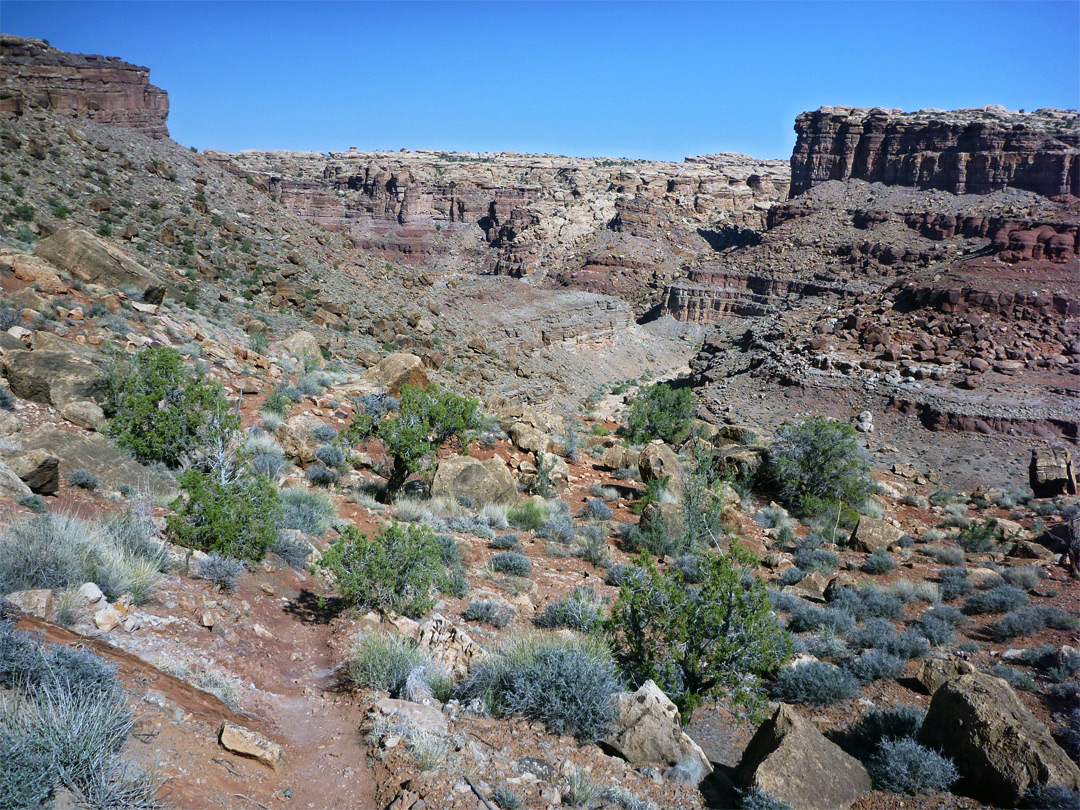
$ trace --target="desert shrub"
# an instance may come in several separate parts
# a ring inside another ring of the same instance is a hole
[[[415,639],[391,633],[366,633],[360,637],[351,652],[345,668],[346,676],[350,682],[361,687],[389,692],[393,698],[401,696],[411,675],[437,670],[428,648],[420,646]]]
[[[478,400],[441,390],[438,386],[431,385],[426,388],[403,386],[397,411],[392,417],[379,420],[366,411],[357,414],[347,432],[349,441],[365,441],[377,435],[387,453],[393,457],[393,465],[386,487],[386,500],[393,500],[410,475],[429,469],[439,449],[453,441],[463,448],[470,442],[472,433],[482,427]]]
[[[490,565],[493,570],[500,573],[526,578],[531,575],[532,565],[528,558],[522,554],[513,552],[500,552],[491,558]]]
[[[741,792],[739,807],[743,810],[794,810],[789,804],[775,797],[771,794],[759,788],[753,787]]]
[[[167,560],[164,547],[155,541],[153,525],[149,520],[131,513],[100,521],[85,521],[71,516],[47,514],[11,523],[0,535],[0,594],[21,590],[46,588],[56,590],[78,586],[86,582],[96,582],[110,599],[117,599],[125,593],[131,593],[139,605],[148,599]]]
[[[339,470],[345,466],[346,458],[345,453],[341,448],[331,444],[323,444],[316,449],[315,455],[319,462],[327,468],[333,470]]]
[[[232,590],[235,586],[237,578],[244,572],[245,568],[243,561],[234,558],[226,557],[213,553],[198,562],[195,571],[197,577],[209,581],[223,590]]]
[[[177,467],[183,458],[207,439],[206,432],[212,421],[234,427],[238,419],[228,415],[228,406],[220,385],[199,372],[186,367],[179,352],[168,347],[142,349],[132,360],[129,368],[118,367],[103,380],[107,389],[106,410],[110,417],[107,430],[120,446],[142,462],[159,461],[170,467]]]
[[[296,487],[283,489],[280,493],[281,509],[279,524],[281,528],[297,530],[312,536],[320,536],[326,533],[335,514],[335,508],[332,499],[325,494],[309,489]]]
[[[978,553],[987,551],[994,547],[999,531],[995,520],[989,519],[980,524],[973,521],[963,528],[957,539],[962,548],[967,552]]]
[[[969,625],[971,621],[962,611],[954,607],[945,605],[937,605],[926,611],[921,618],[924,620],[928,619],[932,619],[943,622],[954,628],[961,628]]]
[[[605,618],[602,604],[593,589],[587,586],[582,586],[550,603],[535,616],[534,623],[541,628],[557,628],[564,627],[583,633],[588,633],[596,629]]]
[[[904,603],[919,601],[933,604],[940,601],[940,591],[936,583],[926,580],[913,581],[906,579],[898,579],[891,584],[889,588],[890,594]]]
[[[997,664],[990,669],[990,674],[1007,682],[1015,689],[1019,690],[1032,692],[1036,690],[1036,684],[1033,678],[1028,673],[1004,664]]]
[[[786,667],[780,671],[771,691],[774,699],[791,703],[803,703],[815,706],[829,705],[856,697],[860,694],[859,683],[855,676],[831,664],[817,661],[794,666]]]
[[[795,633],[826,631],[836,635],[847,635],[855,626],[855,620],[846,612],[830,608],[824,608],[803,602],[791,614],[788,624],[788,630]]]
[[[844,668],[861,681],[865,683],[877,680],[898,678],[904,672],[904,659],[880,649],[866,651],[858,657],[849,659],[844,662]]]
[[[305,469],[304,474],[306,479],[311,485],[321,487],[327,488],[337,483],[340,477],[339,473],[335,470],[327,467],[321,463],[316,463]]]
[[[17,501],[19,505],[29,509],[34,512],[40,514],[44,514],[47,510],[44,499],[39,495],[33,494],[22,497]]]
[[[941,582],[940,593],[943,601],[952,601],[962,596],[967,596],[974,592],[975,586],[967,578],[968,574],[966,569],[962,567],[953,567],[940,570],[939,575]]]
[[[605,584],[616,587],[621,587],[622,583],[632,576],[640,576],[642,572],[640,568],[634,565],[616,564],[609,567],[605,572],[604,580]]]
[[[869,769],[876,788],[896,793],[915,795],[937,791],[947,791],[959,778],[959,773],[951,760],[924,746],[920,745],[911,737],[894,740],[883,740],[879,745],[876,753],[869,763]]]
[[[820,659],[840,659],[848,653],[848,648],[843,640],[825,632],[798,635],[793,637],[794,643],[794,649],[796,653],[804,652]]]
[[[1002,576],[1005,582],[1015,587],[1029,591],[1038,586],[1045,574],[1040,567],[1030,565],[1012,567],[1003,572]]]
[[[248,456],[250,465],[256,474],[264,476],[272,481],[276,481],[287,465],[285,454],[281,447],[267,433],[257,435],[249,435],[243,446],[244,452]]]
[[[477,666],[459,688],[459,695],[465,699],[482,699],[495,716],[519,716],[543,722],[552,732],[572,735],[584,742],[591,742],[604,737],[612,730],[615,717],[613,699],[621,684],[617,668],[606,645],[595,638],[564,639],[556,636],[516,638],[501,647],[489,658]]]
[[[973,594],[964,602],[963,613],[970,615],[976,615],[1003,613],[1028,605],[1029,599],[1026,592],[1009,585],[1003,585],[991,590]]]
[[[793,566],[782,571],[779,577],[779,583],[783,586],[795,585],[802,581],[807,576],[807,572],[801,570],[800,568]]]
[[[897,564],[886,550],[882,549],[878,549],[869,555],[864,561],[860,568],[863,572],[875,575],[885,574],[895,569]]]
[[[563,793],[563,800],[569,807],[585,808],[592,807],[601,793],[600,785],[594,781],[590,773],[586,770],[571,766],[565,773],[566,787]]]
[[[526,531],[535,531],[539,529],[547,518],[547,510],[537,501],[530,499],[526,499],[515,505],[508,511],[507,516],[509,523],[519,530]]]
[[[963,551],[959,548],[952,546],[935,546],[931,545],[925,547],[922,551],[933,558],[939,563],[950,566],[963,566],[965,561],[965,556]]]
[[[281,514],[281,498],[268,479],[260,476],[238,477],[231,482],[190,467],[176,479],[184,494],[171,505],[177,514],[167,517],[167,532],[177,544],[238,559],[256,561],[262,560],[267,550],[276,538]]]
[[[1080,673],[1080,654],[1068,647],[1057,647],[1053,645],[1045,645],[1025,651],[1023,658],[1025,663],[1043,672],[1053,681],[1057,683],[1064,683],[1075,679]]]
[[[501,810],[523,810],[524,806],[518,793],[508,786],[498,786],[491,791],[490,800]]]
[[[682,538],[672,535],[662,521],[649,521],[644,527],[641,523],[628,525],[622,531],[627,544],[632,549],[646,551],[657,557],[670,556],[684,550]]]
[[[489,546],[494,549],[503,551],[516,550],[520,550],[520,543],[518,535],[511,533],[501,535],[497,535],[494,539],[489,542]]]
[[[1058,608],[1050,607],[1026,607],[1012,610],[986,630],[997,641],[1006,641],[1036,633],[1049,626],[1061,629],[1075,629],[1078,623],[1076,619]]]
[[[415,525],[402,526],[395,523],[380,532],[375,538],[370,538],[352,526],[346,526],[340,538],[331,545],[317,564],[319,569],[333,584],[338,593],[351,605],[384,611],[398,612],[414,617],[425,615],[434,604],[431,591],[443,569],[439,546],[428,527]]]
[[[445,569],[436,579],[436,587],[441,594],[461,599],[466,598],[470,592],[467,573],[463,565],[459,563]]]
[[[572,521],[565,517],[557,516],[544,521],[537,532],[539,537],[564,545],[572,545],[576,539],[576,531]]]
[[[337,431],[330,425],[324,423],[318,425],[311,430],[311,437],[317,441],[321,442],[325,445],[334,442],[338,435]],[[328,466],[338,466],[329,463]],[[345,459],[342,456],[342,461]]]
[[[508,509],[505,505],[499,504],[485,504],[476,519],[491,528],[500,530],[509,528],[508,513]]]
[[[613,511],[605,504],[603,500],[592,498],[587,500],[581,511],[579,516],[588,520],[601,521],[607,521],[613,519]]]
[[[304,570],[307,566],[307,562],[312,553],[312,549],[309,543],[302,539],[296,538],[280,530],[268,550],[279,557],[289,566],[298,570]]]
[[[70,486],[76,487],[92,491],[97,489],[100,484],[99,478],[88,470],[83,469],[79,469],[71,472],[68,477],[68,482]]]
[[[635,685],[650,679],[657,683],[685,715],[707,697],[728,693],[734,702],[758,711],[763,695],[760,677],[777,669],[791,655],[792,641],[774,616],[763,581],[744,569],[750,559],[734,543],[732,556],[704,552],[699,558],[700,585],[689,586],[678,571],[662,574],[647,555],[640,556],[641,575],[624,579],[608,625],[616,643],[622,665]]]
[[[689,388],[675,389],[663,382],[641,390],[632,403],[627,419],[626,436],[631,443],[643,443],[659,438],[673,445],[687,434],[693,414],[692,394]]]
[[[866,620],[861,627],[850,632],[847,636],[848,643],[855,648],[872,649],[884,649],[886,644],[896,636],[892,622],[887,619],[878,617]]]
[[[499,629],[506,627],[514,618],[515,612],[512,607],[494,601],[489,599],[471,601],[467,606],[463,614],[463,618],[468,621],[477,621]]]
[[[805,571],[825,574],[829,574],[836,570],[839,564],[840,558],[838,554],[821,548],[807,548],[803,547],[796,550],[795,561],[796,566]]]
[[[1031,787],[1024,796],[1020,806],[1029,810],[1074,810],[1080,806],[1080,790],[1059,785],[1042,785],[1036,784]]]
[[[914,624],[914,629],[934,647],[943,647],[952,643],[955,638],[954,625],[947,621],[933,616],[925,615]]]
[[[778,528],[790,525],[791,520],[786,510],[778,505],[772,504],[760,509],[754,516],[754,521],[759,525],[765,528]]]
[[[787,503],[809,511],[811,499],[827,506],[829,511],[839,511],[841,503],[851,506],[862,504],[872,490],[868,459],[858,443],[856,431],[849,425],[819,417],[814,417],[800,423],[781,427],[769,449],[766,473],[780,496]]]
[[[883,649],[892,654],[906,660],[921,658],[929,652],[929,645],[927,639],[914,630],[908,630],[885,642]]]
[[[856,746],[859,750],[868,751],[876,749],[881,742],[915,737],[921,728],[925,717],[925,712],[915,707],[901,705],[894,708],[876,709],[866,713],[852,728],[849,736],[856,742]]]

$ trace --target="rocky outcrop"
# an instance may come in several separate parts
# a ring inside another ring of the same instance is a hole
[[[97,284],[111,288],[117,288],[127,285],[135,286],[142,292],[143,300],[152,304],[160,304],[166,291],[162,282],[156,275],[112,244],[84,230],[69,227],[60,229],[49,237],[38,242],[34,249],[35,255],[68,272],[75,278],[83,282]]]
[[[104,388],[99,364],[101,357],[79,344],[50,336],[51,341],[39,340],[40,346],[32,350],[11,350],[4,352],[0,367],[13,393],[20,397],[61,409],[70,402],[91,400],[102,397]]]
[[[1010,186],[1049,196],[1066,195],[1080,196],[1080,135],[1077,112],[1045,109],[1030,113],[1009,112],[1000,106],[953,111],[927,110],[912,113],[876,108],[825,107],[797,116],[795,126],[797,138],[791,162],[791,197],[826,181],[855,179],[928,189],[941,189],[957,194],[984,194]]]
[[[737,784],[744,788],[755,787],[800,810],[846,810],[857,799],[871,790],[871,779],[862,764],[824,736],[810,721],[798,715],[791,706],[780,704],[773,716],[760,727],[744,753],[736,773]]]
[[[1033,448],[1029,468],[1029,482],[1035,496],[1042,498],[1068,494],[1077,494],[1077,485],[1072,458],[1067,449],[1059,447]]]
[[[130,128],[152,138],[167,138],[169,134],[166,124],[169,108],[168,96],[165,91],[149,83],[149,68],[134,65],[113,57],[66,53],[50,46],[42,40],[23,38],[0,34],[0,117],[21,116],[31,108],[46,108],[75,119],[86,119],[99,123]]]
[[[1048,785],[1060,786],[1073,790],[1080,789],[1080,770],[1054,741],[1047,727],[1027,709],[1005,681],[985,674],[967,674],[945,683],[934,694],[920,733],[920,741],[939,750],[954,761],[962,776],[956,791],[999,806],[1015,806],[1030,788]]]

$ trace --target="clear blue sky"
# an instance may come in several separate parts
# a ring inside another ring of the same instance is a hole
[[[171,95],[170,131],[177,141],[202,148],[397,149],[497,150],[680,160],[687,155],[726,151],[787,158],[794,140],[792,125],[797,112],[829,104],[919,109],[1002,104],[1009,108],[1077,107],[1080,94],[1080,2],[950,2],[566,3],[50,3],[1,0],[0,31],[45,39],[67,51],[113,55],[151,68],[151,80]]]

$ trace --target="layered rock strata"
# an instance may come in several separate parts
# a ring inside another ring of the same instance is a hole
[[[19,117],[32,107],[50,109],[73,119],[87,119],[99,123],[129,128],[156,139],[169,137],[166,121],[170,109],[167,92],[149,83],[150,68],[134,65],[113,57],[67,53],[52,47],[42,40],[0,35],[0,117]]]
[[[956,194],[983,194],[1009,187],[1032,191],[1047,196],[1080,195],[1080,119],[1075,111],[1044,109],[1031,113],[1011,112],[997,106],[951,111],[927,110],[911,113],[879,108],[865,109],[829,106],[797,116],[795,127],[797,138],[791,161],[791,193],[793,197],[825,181],[854,179],[928,189],[946,190]]]

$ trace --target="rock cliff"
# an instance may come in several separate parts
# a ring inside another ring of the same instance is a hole
[[[149,68],[133,65],[114,57],[74,54],[61,51],[40,40],[0,34],[0,117],[17,117],[34,107],[51,109],[71,118],[91,120],[98,123],[131,128],[153,138],[167,138],[169,134],[166,124],[169,108],[168,95],[165,91],[149,83]]]
[[[792,179],[790,192],[793,197],[825,181],[854,179],[928,189],[946,190],[956,194],[983,194],[1009,187],[1032,191],[1047,196],[1080,195],[1080,118],[1075,111],[1041,109],[1033,113],[1011,112],[997,106],[953,111],[927,110],[912,113],[876,108],[823,107],[796,117],[797,140],[791,160]]]

